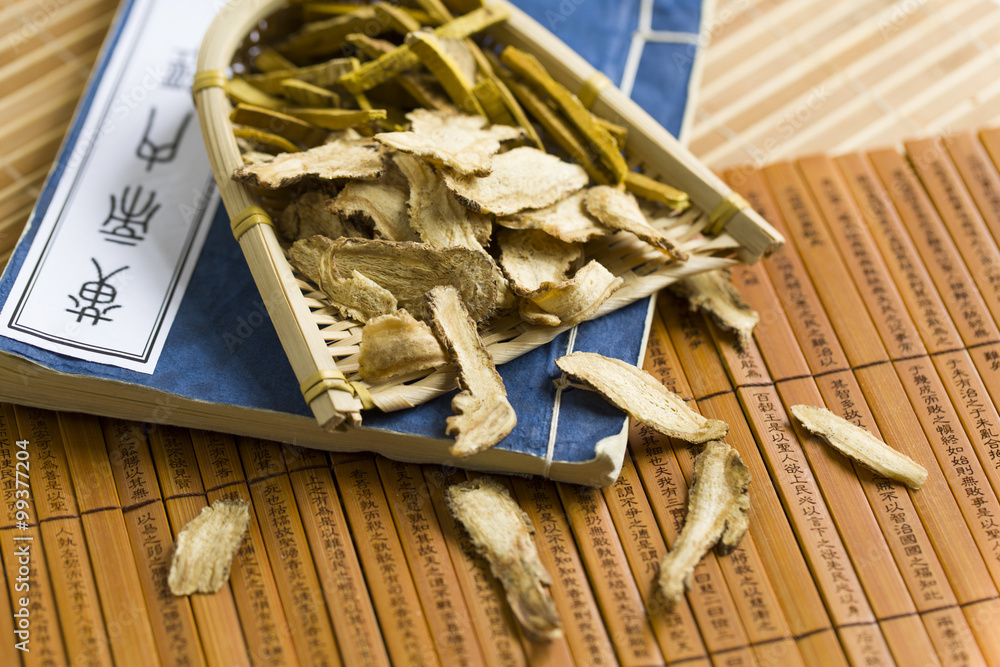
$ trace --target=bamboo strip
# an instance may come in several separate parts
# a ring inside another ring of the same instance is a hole
[[[0,66],[0,85],[5,90],[16,90],[45,74],[50,66],[51,57],[55,55],[61,59],[67,56],[75,58],[88,51],[92,51],[101,45],[114,14],[110,12],[105,15],[78,25],[68,32],[46,44],[44,48],[31,51],[5,65]],[[81,66],[81,74],[90,70],[89,63],[85,66]]]
[[[477,631],[483,650],[485,664],[495,667],[502,665],[517,667],[529,664],[570,664],[572,660],[568,643],[564,637],[547,642],[532,642],[521,635],[498,579],[493,576],[486,561],[477,554],[468,533],[451,514],[444,499],[444,491],[451,485],[465,481],[467,477],[457,469],[434,466],[424,466],[422,472],[428,493],[470,615],[470,622]]]
[[[243,473],[233,437],[197,430],[183,430],[160,426],[150,434],[150,443],[159,476],[161,489],[169,507],[181,519],[184,515],[197,516],[203,507],[217,499],[234,497],[252,502],[243,480]],[[256,513],[256,507],[251,507],[248,533],[234,559],[229,582],[220,592],[230,589],[247,645],[245,651],[250,662],[264,662],[286,665],[298,665],[299,661],[269,562],[266,555]],[[186,523],[174,521],[172,526],[176,535]]]
[[[856,211],[842,209],[841,205],[850,198],[831,170],[832,166],[821,159],[803,161],[803,169],[821,203],[828,222],[836,221],[833,234],[845,255],[868,260],[863,280],[858,284],[869,303],[877,302],[874,291],[893,282],[884,276],[884,267],[870,259],[878,257],[878,252],[864,232],[863,226],[856,223]],[[876,375],[881,379],[867,384],[871,389],[865,392],[881,426],[897,436],[886,439],[919,460],[931,460],[929,446],[919,433],[899,431],[915,424],[915,420],[906,418],[900,411],[906,400],[898,378],[884,366],[873,366],[856,372],[863,385],[866,379]],[[916,507],[922,519],[929,524],[935,537],[935,546],[950,565],[949,573],[968,583],[967,569],[977,563],[968,559],[970,550],[967,537],[963,538],[967,546],[957,549],[954,544],[954,520],[958,519],[954,501],[944,489],[942,473],[931,466],[933,486],[925,486],[919,494],[913,494]],[[818,379],[821,387],[828,386],[828,395],[842,393],[849,388],[847,383],[836,387],[834,375]],[[990,595],[992,586],[973,592],[963,585],[959,599],[963,601]],[[849,227],[852,231],[848,236],[840,227]],[[853,335],[849,329],[841,335]],[[883,331],[896,329],[883,327]],[[861,408],[861,401],[854,401]]]
[[[27,481],[22,474],[19,485],[16,464],[19,438],[23,440],[17,425],[13,406],[0,403],[0,446],[3,450],[3,463],[0,467],[0,487],[3,491],[2,515],[0,521],[0,558],[3,564],[5,588],[11,602],[10,611],[5,615],[11,631],[10,638],[2,652],[11,658],[11,664],[52,665],[65,660],[67,655],[56,607],[58,603],[49,575],[48,554],[43,547],[43,537],[37,520],[36,501],[38,489],[33,487],[30,468],[32,463],[30,456],[33,452],[30,441],[24,446],[29,453]],[[18,651],[14,644],[24,639],[13,634],[15,618],[13,614],[22,608],[27,608],[30,635],[26,653]],[[28,490],[28,506],[19,508],[17,490]],[[26,512],[27,516],[17,514],[20,510]]]
[[[992,235],[994,243],[1000,239],[1000,174],[992,163],[985,149],[971,131],[944,137],[943,142],[962,179]]]
[[[145,600],[138,567],[131,555],[130,541],[122,513],[99,422],[96,417],[63,413],[57,416],[63,436],[68,466],[80,512],[88,549],[109,635],[119,632],[109,647],[116,662],[130,663],[140,661],[159,662],[148,649],[156,643]]]
[[[102,429],[132,545],[132,549],[147,600],[162,660],[166,664],[206,664],[189,599],[176,597],[170,592],[167,581],[174,544],[165,509],[156,482],[152,459],[139,424],[114,420],[102,420]]]
[[[383,627],[383,635],[390,658],[395,662],[410,664],[439,664],[427,623],[396,531],[386,497],[379,482],[378,472],[374,462],[363,460],[334,465],[334,473],[358,552],[359,558],[367,580],[379,584],[371,586],[372,601]]]
[[[239,437],[237,443],[269,561],[274,564],[272,571],[291,631],[291,637],[301,662],[312,664],[342,665],[329,614],[319,583],[302,522],[299,516],[291,483],[285,471],[280,447],[275,443],[253,438]]]
[[[692,617],[687,613],[687,641],[674,644],[667,633],[663,636],[655,632],[652,624],[656,621],[662,631],[669,629],[663,624],[663,615],[652,615],[648,612],[636,583],[628,569],[625,552],[617,537],[611,517],[600,491],[592,488],[562,484],[556,485],[583,562],[588,572],[601,572],[601,577],[591,577],[591,584],[620,663],[625,666],[653,665],[664,661],[661,649],[670,651],[672,660],[678,660],[678,654],[705,659],[706,653]],[[685,605],[678,610],[688,609]]]
[[[321,584],[346,664],[388,665],[389,661],[376,616],[339,500],[331,472],[326,466],[296,470],[289,475]]]
[[[686,377],[690,382],[701,412],[705,415],[724,420],[731,427],[726,441],[737,450],[750,470],[754,485],[750,508],[750,533],[754,538],[776,594],[783,609],[794,636],[833,637],[830,619],[778,497],[743,412],[727,378],[725,391],[701,392],[701,377],[715,377],[726,372],[703,318],[694,316],[679,306],[679,299],[661,294],[658,309]],[[700,352],[697,356],[690,354],[691,349]]]
[[[46,6],[39,12],[40,7],[35,5],[21,9],[17,20],[0,24],[11,28],[0,37],[9,48],[3,50],[10,52],[10,57],[5,52],[0,57],[0,66],[15,58],[35,49],[46,49],[51,40],[64,34],[73,27],[95,18],[113,14],[117,6],[108,0],[77,0],[56,7]]]
[[[382,487],[414,581],[439,656],[444,664],[474,664],[483,662],[483,654],[470,621],[469,610],[460,591],[457,577],[440,527],[431,504],[428,490],[419,466],[392,461],[378,456],[376,462]]]
[[[984,147],[992,160],[996,168],[1000,171],[1000,127],[984,130],[979,133],[979,138]]]
[[[905,158],[893,150],[881,150],[867,154],[871,164],[900,219],[909,233],[918,252],[967,346],[996,341],[1000,333],[962,260],[930,201]]]
[[[576,663],[594,665],[617,665],[614,649],[608,634],[609,627],[602,620],[594,594],[587,577],[587,569],[574,540],[572,531],[558,491],[554,483],[534,477],[527,479],[512,477],[511,481],[518,504],[527,513],[536,529],[536,543],[541,561],[553,579],[551,593],[563,624],[563,629]]]
[[[750,642],[759,661],[765,664],[796,663],[802,660],[792,637],[792,633],[758,554],[751,529],[730,557],[717,559],[724,575]],[[630,431],[629,442],[632,455],[661,530],[671,522],[668,512],[671,505],[684,500],[678,498],[680,486],[685,494],[693,479],[694,469],[692,457],[673,450],[669,440],[633,423]],[[693,396],[659,313],[655,311],[643,366],[666,387],[687,400]],[[674,464],[679,466],[680,474],[675,476],[670,473]],[[699,410],[692,401],[691,406]]]
[[[31,463],[35,469],[31,475],[33,498],[44,542],[49,547],[44,550],[53,584],[56,606],[59,611],[63,638],[69,658],[90,664],[112,664],[109,643],[89,555],[70,476],[64,447],[55,413],[36,409],[13,406],[19,430],[29,442],[33,453]]]
[[[928,197],[938,212],[940,218],[949,232],[959,254],[963,257],[971,275],[994,319],[1000,318],[1000,253],[990,233],[971,196],[966,189],[957,170],[952,163],[942,142],[938,137],[904,142],[910,163],[919,177]]]
[[[602,490],[607,505],[641,595],[651,614],[679,616],[677,606],[668,609],[657,596],[659,564],[667,552],[668,543],[675,542],[683,524],[684,511],[687,505],[687,494],[678,493],[679,504],[669,508],[672,521],[666,523],[658,521],[659,516],[654,514],[631,456],[626,456],[616,484]],[[692,572],[692,588],[687,592],[685,603],[693,615],[708,653],[713,660],[722,660],[731,665],[750,665],[755,663],[742,623],[736,612],[731,594],[726,587],[717,559],[711,554],[703,558]],[[668,623],[671,644],[684,640],[682,629],[672,619]],[[679,471],[675,470],[676,478],[680,478]]]

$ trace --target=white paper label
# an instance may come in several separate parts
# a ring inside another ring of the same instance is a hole
[[[190,91],[199,44],[217,8],[204,0],[134,0],[52,199],[42,219],[33,221],[39,228],[1,314],[4,335],[60,354],[152,374],[219,203]]]

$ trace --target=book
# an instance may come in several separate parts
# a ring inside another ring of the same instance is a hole
[[[607,485],[618,475],[626,444],[626,418],[594,393],[557,387],[554,359],[572,351],[593,351],[638,364],[644,351],[652,304],[647,298],[578,327],[499,368],[518,418],[516,430],[495,448],[463,461],[449,455],[444,420],[452,413],[450,393],[411,409],[392,413],[366,412],[362,428],[331,435],[317,425],[305,403],[218,198],[205,176],[211,173],[191,115],[189,88],[197,46],[214,10],[193,1],[127,0],[119,9],[58,157],[27,226],[0,281],[3,320],[0,325],[0,401],[256,436],[295,444],[344,451],[373,450],[395,459],[419,462],[445,462],[485,470],[538,474],[565,481]],[[655,20],[680,34],[678,41],[628,48],[634,32],[650,16],[612,3],[564,3],[555,10],[545,3],[526,0],[517,3],[643,104],[672,133],[680,132],[697,52],[700,2],[655,3]],[[133,319],[139,303],[155,303]]]

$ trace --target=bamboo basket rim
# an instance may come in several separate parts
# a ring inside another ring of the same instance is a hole
[[[207,31],[199,52],[193,94],[213,172],[236,235],[306,400],[320,425],[329,432],[360,425],[360,409],[375,407],[387,412],[414,406],[454,389],[456,373],[448,366],[419,377],[406,377],[371,388],[356,373],[361,324],[340,318],[316,288],[295,274],[287,261],[284,244],[248,188],[228,177],[243,162],[228,118],[232,107],[224,89],[226,74],[247,37],[270,15],[288,6],[287,0],[232,0],[224,6]],[[500,43],[526,46],[541,59],[555,79],[572,90],[589,91],[595,112],[629,127],[628,151],[641,158],[647,173],[670,171],[670,182],[688,192],[694,206],[688,212],[664,222],[660,228],[692,255],[685,263],[668,262],[660,252],[622,232],[588,244],[587,258],[598,258],[611,272],[627,281],[589,320],[650,295],[683,276],[733,265],[737,259],[717,256],[721,251],[736,255],[749,264],[777,249],[783,237],[650,117],[566,45],[517,8],[501,0],[494,1],[510,8],[510,18],[486,32]],[[508,329],[497,330],[498,322],[480,333],[498,366],[551,340],[572,326],[545,327],[525,325],[516,317],[499,319]],[[730,221],[712,238],[704,233],[728,207]]]

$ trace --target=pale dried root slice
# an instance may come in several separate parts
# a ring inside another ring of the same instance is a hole
[[[748,529],[749,494],[748,489],[751,477],[738,452],[724,442],[709,442],[695,460],[694,480],[689,492],[687,513],[684,525],[672,549],[660,563],[659,588],[666,602],[677,603],[690,585],[691,574],[702,557],[714,546],[722,556],[733,551]]]
[[[650,374],[625,362],[594,353],[576,352],[556,360],[556,364],[574,381],[580,382],[595,391],[636,420],[663,434],[696,444],[724,438],[728,432],[728,425],[720,420],[708,419],[695,412],[678,396],[667,389]]]
[[[475,323],[466,309],[456,289],[449,285],[436,287],[426,296],[433,316],[430,322],[436,335],[448,349],[452,362],[458,367],[458,385],[463,390],[452,399],[452,407],[456,414],[447,418],[446,434],[455,434],[455,442],[449,450],[453,456],[467,457],[494,446],[509,434],[516,424],[516,415],[506,396],[506,390],[492,358],[479,337]]]
[[[249,525],[249,502],[238,500],[217,500],[209,507],[205,507],[200,514],[185,525],[178,535],[167,581],[171,592],[178,596],[217,592],[228,580],[233,559],[239,548]]]
[[[432,166],[420,158],[401,153],[393,155],[393,161],[405,177],[409,185],[408,213],[410,226],[424,243],[438,247],[459,246],[480,251],[489,241],[493,226],[489,217],[471,211],[458,201]]]
[[[318,235],[334,238],[345,236],[362,236],[361,230],[327,209],[328,194],[318,191],[309,191],[301,194],[283,210],[275,222],[278,229],[287,240],[293,241]]]
[[[496,218],[497,225],[511,229],[538,229],[566,243],[581,243],[610,234],[611,230],[595,221],[585,210],[584,203],[587,191],[581,190],[548,207],[532,210],[527,210],[509,217]]]
[[[579,165],[568,163],[532,147],[519,147],[493,157],[491,174],[483,177],[464,176],[444,171],[445,182],[462,203],[474,211],[504,215],[509,215],[531,208],[541,208],[551,205],[586,186],[588,179],[586,171]]]
[[[406,115],[412,121],[412,131],[375,134],[373,139],[400,152],[412,154],[423,158],[437,165],[448,167],[460,174],[484,176],[490,173],[493,156],[501,149],[501,143],[520,139],[524,132],[518,128],[502,125],[486,127],[487,119],[481,116],[472,116],[419,109]]]
[[[553,581],[541,562],[532,536],[534,529],[528,517],[517,504],[503,485],[489,477],[480,477],[473,480],[453,485],[446,490],[445,498],[451,514],[464,526],[477,550],[487,561],[494,576],[501,582],[514,615],[533,638],[552,639],[562,635],[560,617],[548,589]]]
[[[281,154],[268,163],[243,166],[235,170],[232,179],[270,189],[285,187],[307,178],[330,179],[344,178],[373,179],[379,177],[384,171],[381,146],[375,142],[352,140],[335,140],[329,143],[304,151]]]
[[[877,438],[872,433],[838,416],[824,408],[805,405],[793,405],[791,411],[807,430],[823,438],[832,446],[844,455],[883,476],[903,483],[911,489],[919,489],[926,480],[928,475],[927,470],[904,454],[897,451]]]
[[[359,371],[362,379],[372,384],[377,384],[410,374],[433,369],[448,364],[448,356],[428,325],[415,319],[406,311],[401,309],[394,313],[377,317],[368,321],[363,328],[359,352]]]
[[[375,237],[394,241],[419,241],[418,235],[410,227],[407,210],[408,190],[405,185],[392,182],[385,176],[372,181],[351,181],[332,199],[326,202],[326,210],[347,220],[361,219],[372,225]],[[338,236],[317,231],[332,239]],[[356,236],[352,234],[342,234],[346,236]],[[304,234],[295,238],[305,238]]]
[[[529,296],[532,302],[540,309],[559,318],[561,325],[576,324],[590,318],[608,298],[624,284],[624,280],[611,274],[606,268],[595,260],[591,260],[570,279],[549,287],[544,285],[541,289]]]
[[[497,244],[500,250],[499,262],[509,280],[511,288],[516,295],[525,296],[544,288],[550,288],[566,280],[572,267],[579,261],[583,254],[582,246],[561,241],[539,230],[513,230],[501,228],[497,234]]]
[[[528,298],[522,298],[519,302],[519,315],[523,321],[531,325],[555,327],[561,324],[560,318],[556,315],[547,312],[543,310]]]
[[[297,241],[289,251],[291,264],[316,284],[342,316],[364,323],[373,318],[395,312],[399,303],[391,292],[355,268],[340,272],[334,263],[334,249],[337,244],[324,236],[316,236]]]
[[[496,308],[500,290],[495,263],[482,251],[458,247],[436,248],[423,244],[394,242],[374,239],[344,238],[334,241],[318,236],[296,242],[288,252],[293,266],[319,285],[333,276],[348,276],[357,271],[387,290],[396,298],[399,307],[405,309],[418,319],[428,320],[431,312],[425,299],[426,292],[439,285],[451,285],[457,289],[466,308],[476,321],[486,321]]]
[[[585,209],[605,226],[615,229],[627,231],[678,260],[684,261],[689,257],[686,253],[676,248],[670,240],[650,225],[632,194],[610,186],[599,185],[588,189],[585,201]]]
[[[754,328],[759,320],[759,314],[747,305],[736,288],[732,284],[728,272],[718,270],[690,276],[671,284],[669,288],[675,293],[688,301],[692,310],[701,309],[707,313],[724,329],[735,333],[740,347],[745,348],[750,344]]]

